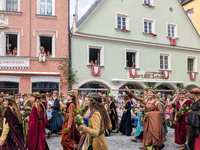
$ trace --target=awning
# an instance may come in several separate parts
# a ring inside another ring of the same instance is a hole
[[[152,82],[159,83],[186,83],[183,81],[177,81],[163,80],[146,80],[148,79],[140,80],[134,80],[130,79],[132,80],[126,79],[120,79],[112,78],[112,81],[115,82],[147,82],[154,83]]]

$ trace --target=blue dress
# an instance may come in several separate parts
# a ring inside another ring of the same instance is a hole
[[[141,120],[142,116],[142,111],[140,110],[141,111],[137,113],[138,120],[137,129],[136,127],[135,137],[139,137],[143,131],[143,121]]]
[[[119,131],[123,134],[129,136],[131,136],[132,129],[131,118],[131,104],[129,100],[126,104],[125,108],[127,111],[128,112],[124,113],[122,118]]]
[[[56,98],[54,102],[54,106],[52,106],[50,107],[54,109],[54,110],[52,114],[52,118],[50,124],[49,122],[50,131],[55,132],[57,132],[61,130],[63,125],[63,118],[62,114],[59,114],[60,110],[60,107],[58,98]]]
[[[166,137],[168,134],[168,130],[166,121],[163,125],[163,130]],[[163,112],[165,112],[165,103],[164,105],[161,101],[162,109],[163,107]],[[166,118],[166,114],[165,113],[162,115],[162,119],[165,118]]]

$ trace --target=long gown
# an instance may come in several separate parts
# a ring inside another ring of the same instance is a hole
[[[46,141],[45,125],[47,122],[46,117],[44,117],[44,111],[42,106],[40,106],[40,117],[38,114],[37,110],[35,106],[33,106],[31,113],[29,117],[29,126],[27,138],[26,147],[29,150],[49,150],[49,148]]]
[[[119,131],[124,135],[131,136],[132,129],[131,118],[131,104],[129,100],[126,104],[125,108],[127,111],[128,112],[124,113],[122,118]]]
[[[75,127],[75,123],[74,118],[73,111],[75,108],[75,107],[74,103],[69,103],[66,108],[66,114],[63,115],[64,118],[68,118],[66,119],[68,120],[63,122],[62,137],[61,144],[63,148],[63,150],[74,150],[72,149],[76,146],[76,142],[74,139],[75,132],[74,134]],[[68,132],[63,131],[65,130],[63,129],[68,128]]]
[[[118,125],[118,119],[116,110],[115,103],[113,102],[110,103],[110,108],[109,113],[112,126],[112,130],[113,130],[117,129]]]
[[[3,126],[3,130],[4,130],[6,126],[10,127],[9,128],[9,133],[8,131],[7,136],[5,142],[2,147],[2,150],[25,150],[23,137],[23,133],[22,124],[19,124],[19,121],[16,114],[14,115],[10,108],[7,108],[3,117],[4,121]],[[2,135],[4,135],[4,131],[3,131]],[[9,124],[7,125],[5,124]]]
[[[135,139],[140,140],[142,141],[143,139],[143,121],[141,120],[142,116],[142,111],[138,112],[137,111],[138,123],[136,129],[135,135]]]
[[[178,144],[185,144],[188,132],[188,125],[185,119],[186,118],[188,114],[185,111],[184,113],[184,117],[180,118],[177,118],[177,126],[175,128],[175,143]],[[182,105],[186,105],[190,108],[192,104],[193,103],[189,100],[186,100],[184,104]],[[180,111],[181,110],[181,106],[179,101],[177,101],[176,108],[177,111]]]
[[[200,141],[200,100],[197,100],[199,101],[193,103],[191,107],[192,111],[189,113],[187,118],[188,118],[189,125],[188,134],[188,145],[190,149],[191,150],[200,150],[200,143],[199,145]]]
[[[60,110],[60,107],[58,98],[56,98],[54,102],[54,106],[52,106],[50,107],[54,109],[52,114],[52,118],[49,124],[50,131],[55,132],[57,132],[61,130],[62,129],[63,121],[62,114],[59,114]]]
[[[28,132],[29,123],[28,120],[23,120],[23,129],[24,141],[25,143],[27,138]],[[24,112],[28,111],[31,111],[32,105],[30,100],[27,100],[24,105],[24,108],[22,108],[26,111]]]
[[[145,124],[144,137],[143,144],[143,148],[144,150],[153,149],[159,150],[159,146],[164,143],[164,138],[162,122],[161,116],[163,113],[162,105],[161,104],[158,100],[154,100],[154,102],[150,104],[149,104],[147,100],[146,106],[147,118]]]

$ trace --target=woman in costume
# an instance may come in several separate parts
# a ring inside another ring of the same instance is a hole
[[[175,127],[175,143],[181,145],[182,145],[184,144],[185,145],[178,150],[182,150],[187,149],[186,140],[188,132],[188,124],[185,118],[186,118],[188,114],[186,113],[188,112],[182,112],[185,114],[178,118],[176,115],[175,120],[177,121],[177,125]],[[182,106],[186,105],[187,106],[190,108],[192,104],[192,102],[191,101],[186,99],[185,96],[185,91],[181,91],[178,93],[179,99],[175,104],[174,102],[173,106],[176,110],[176,114],[180,111],[181,111]]]
[[[2,94],[0,94],[0,137],[2,133],[3,128],[2,130],[2,117],[4,114],[5,108],[3,102],[4,95]]]
[[[68,104],[67,102],[65,109],[64,107],[63,116],[64,120],[63,124],[62,133],[62,137],[61,144],[63,148],[63,150],[72,150],[76,148],[75,133],[75,128],[74,113],[73,115],[74,109],[78,108],[77,107],[77,100],[74,92],[70,91],[67,95]]]
[[[32,103],[30,98],[27,97],[30,97],[27,93],[22,94],[28,98],[27,99],[24,103],[24,107],[22,108],[26,111],[24,112],[27,113],[31,112],[32,107]],[[28,116],[25,118],[23,118],[23,129],[24,141],[26,144],[26,141],[28,133],[29,122],[28,121],[29,117]]]
[[[164,144],[164,138],[162,122],[161,115],[162,117],[163,111],[162,106],[159,100],[155,99],[155,91],[151,89],[148,89],[147,95],[146,108],[145,106],[146,111],[145,116],[146,114],[145,126],[143,144],[143,150],[159,150],[159,146],[163,144]],[[146,99],[140,98],[139,98],[132,93],[127,86],[125,88],[127,92],[129,92],[134,99],[142,101]]]
[[[195,88],[190,91],[189,90],[191,98],[194,99],[194,102],[191,107],[191,111],[189,113],[187,117],[189,123],[188,136],[188,145],[190,149],[191,150],[200,150],[200,143],[199,145],[200,141],[200,89],[196,88]]]
[[[84,117],[83,117],[78,114],[77,116],[79,119],[83,119],[84,121],[84,126],[85,124],[88,128],[89,124],[89,118],[91,117],[90,106],[90,97],[88,96],[86,96],[84,101],[85,105],[89,108],[88,109],[84,115]],[[83,145],[85,141],[86,136],[85,136],[83,133],[79,142],[79,145],[78,150],[81,150]]]
[[[102,97],[102,102],[104,105],[104,107],[107,112],[108,116],[109,116],[109,111],[110,107],[108,103],[108,99],[107,101],[106,97]],[[110,136],[110,132],[112,131],[112,124],[110,118],[111,117],[107,118],[109,119],[109,129],[105,130],[105,134],[106,136]]]
[[[110,107],[109,112],[110,118],[112,125],[112,130],[118,130],[118,118],[116,109],[114,100],[112,94],[109,94],[109,95],[108,99],[110,103],[109,106]]]
[[[25,150],[23,137],[22,124],[22,120],[19,108],[16,103],[14,99],[10,97],[5,97],[3,103],[5,108],[6,108],[5,112],[3,116],[3,130],[2,134],[0,138],[0,145],[2,148],[2,150]]]
[[[58,96],[58,91],[53,91],[53,95],[55,100],[54,103],[54,105],[50,107],[53,108],[52,118],[50,123],[49,124],[50,131],[52,131],[54,133],[58,132],[62,129],[63,121],[62,114],[58,113],[60,112],[60,106]]]
[[[123,116],[121,122],[119,131],[121,132],[120,136],[121,135],[131,136],[132,129],[131,118],[131,109],[130,96],[126,94],[122,96],[124,97],[124,99],[125,107],[122,108],[125,108]]]
[[[45,126],[47,123],[46,111],[44,106],[41,102],[41,96],[38,92],[34,92],[36,93],[31,94],[31,100],[33,103],[31,113],[29,117],[29,126],[27,138],[26,144],[26,148],[30,150],[49,150],[49,148],[47,144],[46,139]]]
[[[95,150],[108,150],[108,147],[106,139],[104,134],[104,130],[109,129],[108,114],[107,114],[103,104],[102,105],[102,100],[99,94],[93,94],[91,98],[90,104],[91,116],[89,122],[89,127],[83,126],[84,125],[78,126],[76,128],[83,131],[83,133],[87,134],[85,142],[83,146],[82,150],[87,150],[87,147],[89,143],[93,148]]]

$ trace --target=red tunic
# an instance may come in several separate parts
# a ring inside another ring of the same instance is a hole
[[[29,126],[27,138],[26,148],[28,148],[30,150],[36,150],[34,149],[41,150],[49,150],[46,140],[45,125],[47,123],[46,116],[44,119],[44,111],[41,105],[40,108],[40,117],[38,114],[37,110],[35,106],[33,106],[31,113],[29,117]]]
[[[63,122],[62,137],[61,145],[63,146],[63,150],[73,150],[74,146],[76,146],[76,143],[74,139],[75,122],[74,120],[73,109],[74,111],[75,107],[74,103],[70,103],[67,107],[66,109],[66,113],[67,114],[63,115],[63,120],[65,120],[65,116],[67,116],[68,119],[66,119],[68,120]],[[63,129],[68,128],[68,132],[63,131],[65,130]]]
[[[178,144],[185,144],[187,135],[188,133],[188,125],[186,121],[185,120],[185,116],[186,118],[188,114],[185,111],[184,113],[184,117],[180,118],[182,119],[177,118],[177,126],[175,128],[175,143]],[[182,105],[186,105],[190,108],[192,104],[193,103],[189,100],[186,100],[184,104]],[[181,107],[181,106],[179,102],[180,101],[177,101],[176,108],[177,111],[180,111]]]

